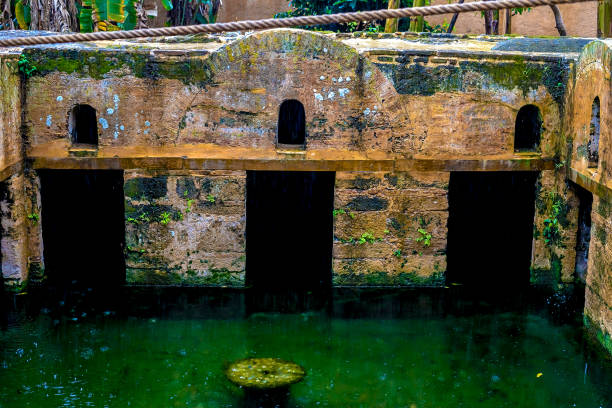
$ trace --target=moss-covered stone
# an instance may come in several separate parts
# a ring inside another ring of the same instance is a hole
[[[162,176],[160,177],[144,177],[128,179],[124,185],[124,193],[127,197],[138,200],[143,199],[148,201],[164,197],[167,195],[167,177]]]
[[[356,211],[380,211],[388,208],[388,202],[386,199],[378,197],[362,196],[357,196],[348,203],[346,207],[349,209]]]
[[[336,286],[399,286],[438,287],[443,286],[445,281],[445,271],[435,271],[432,275],[425,277],[421,276],[414,272],[401,272],[393,275],[383,271],[373,271],[366,274],[344,273],[335,273],[333,276],[333,284]]]

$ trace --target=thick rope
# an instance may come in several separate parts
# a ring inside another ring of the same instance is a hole
[[[334,23],[342,23],[381,20],[389,18],[396,18],[437,15],[442,14],[504,9],[522,7],[548,6],[558,4],[585,2],[594,0],[502,0],[498,1],[482,1],[459,4],[451,4],[411,8],[392,9],[310,16],[305,16],[276,19],[250,20],[235,22],[156,28],[125,31],[119,31],[52,35],[44,36],[19,37],[0,40],[0,47],[27,45],[52,44],[60,43],[124,39],[148,37],[185,35],[203,33],[217,33],[231,31],[245,31],[302,26],[324,25]]]

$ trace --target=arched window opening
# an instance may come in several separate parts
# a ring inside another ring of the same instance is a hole
[[[519,111],[516,118],[515,129],[515,134],[514,145],[515,151],[536,151],[539,149],[541,137],[543,120],[539,108],[534,105],[524,105]]]
[[[72,109],[69,116],[69,130],[74,144],[79,144],[98,145],[98,135],[96,111],[91,105],[79,104]]]
[[[600,102],[599,97],[596,97],[593,102],[592,107],[592,113],[590,125],[590,133],[589,140],[587,148],[588,152],[588,156],[589,168],[598,168],[599,152],[600,126]]]
[[[278,144],[295,145],[299,145],[303,146],[305,143],[306,132],[305,127],[305,112],[303,104],[296,100],[285,100],[280,106],[278,124]]]

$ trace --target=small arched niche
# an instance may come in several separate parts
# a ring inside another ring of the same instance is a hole
[[[516,152],[527,151],[538,151],[540,146],[543,120],[540,110],[536,105],[524,105],[519,111],[516,118],[515,127],[514,149]]]
[[[306,135],[305,124],[305,112],[303,104],[297,100],[284,100],[280,106],[279,112],[277,132],[277,143],[280,145],[289,145],[297,147],[304,147]]]
[[[589,139],[587,147],[588,159],[588,168],[597,168],[599,159],[599,150],[600,128],[600,101],[599,97],[595,97],[592,106],[592,113],[591,117],[589,135]]]
[[[72,141],[73,144],[81,144],[97,146],[98,144],[98,135],[96,110],[92,106],[85,104],[80,104],[73,107],[69,115],[69,119],[68,123]]]

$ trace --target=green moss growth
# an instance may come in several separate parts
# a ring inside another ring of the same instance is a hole
[[[544,85],[555,101],[562,105],[569,75],[569,62],[526,62],[522,57],[515,57],[513,61],[486,61],[468,60],[460,61],[458,65],[449,65],[427,66],[416,63],[407,63],[396,66],[385,66],[388,64],[377,64],[378,68],[384,71],[393,81],[400,94],[431,95],[440,92],[466,91],[475,88],[485,89],[496,88],[511,90],[520,89],[525,96],[529,91],[537,89],[540,85]]]
[[[140,78],[156,80],[160,78],[177,79],[186,84],[204,85],[211,79],[211,71],[201,56],[185,57],[178,59],[158,59],[150,55],[148,51],[129,50],[125,51],[118,51],[110,49],[91,50],[79,49],[81,50],[50,48],[48,49],[30,49],[23,52],[33,65],[38,69],[32,74],[42,76],[56,72],[60,72],[98,79],[103,79],[111,73],[115,77],[130,75]]]
[[[366,274],[357,274],[353,272],[345,273],[333,273],[333,286],[377,286],[426,287],[439,287],[444,286],[445,278],[445,272],[437,270],[431,276],[425,277],[420,276],[415,272],[401,272],[393,275],[383,271],[373,271]]]
[[[591,337],[597,341],[600,346],[602,346],[605,352],[600,354],[604,359],[612,360],[612,335],[605,332],[586,315],[584,315],[583,320],[585,328],[587,332]]]

